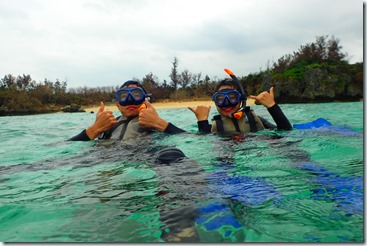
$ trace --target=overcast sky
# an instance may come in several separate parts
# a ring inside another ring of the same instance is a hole
[[[0,4],[1,55],[0,66],[0,79],[9,74],[15,76],[29,74],[36,82],[41,82],[46,78],[51,81],[68,80],[68,88],[107,86],[117,86],[130,79],[135,78],[141,79],[150,72],[159,78],[159,82],[169,81],[174,56],[178,58],[178,72],[188,69],[192,74],[201,72],[203,77],[207,74],[212,79],[226,77],[223,68],[229,68],[240,77],[266,69],[269,62],[270,66],[285,54],[292,54],[302,45],[316,41],[316,37],[327,35],[340,39],[341,51],[348,54],[350,63],[363,62],[363,0],[357,0],[176,0],[12,0],[2,0]]]

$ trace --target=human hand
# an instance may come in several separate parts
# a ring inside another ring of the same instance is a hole
[[[274,94],[274,89],[272,86],[269,91],[270,92],[265,91],[256,96],[252,95],[250,95],[251,100],[252,99],[255,99],[255,104],[261,104],[267,108],[269,108],[275,105]]]
[[[159,116],[155,109],[146,97],[145,102],[146,108],[142,107],[139,111],[139,125],[148,128],[153,128],[159,131],[163,131],[167,128],[168,124],[168,122],[161,118]]]
[[[94,139],[100,134],[108,130],[114,125],[118,122],[117,121],[113,114],[111,110],[105,110],[105,106],[103,102],[101,102],[101,104],[100,108],[97,113],[96,119],[93,125],[86,130],[87,135],[90,139]]]
[[[208,106],[200,105],[195,108],[191,107],[188,107],[188,109],[192,111],[195,115],[198,121],[207,120],[209,116],[210,110],[210,106]]]

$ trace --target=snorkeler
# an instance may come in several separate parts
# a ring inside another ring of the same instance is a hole
[[[186,132],[160,117],[149,101],[149,96],[141,84],[136,81],[129,80],[125,82],[115,94],[116,100],[116,105],[122,115],[116,118],[113,115],[112,111],[106,110],[103,102],[101,102],[101,106],[97,114],[96,119],[92,126],[84,130],[79,134],[69,139],[69,141],[88,141],[96,139],[111,139],[122,140],[136,137],[143,133],[157,131],[165,132],[171,134]]]
[[[255,99],[255,103],[265,106],[275,122],[276,126],[265,119],[255,114],[255,112],[248,107],[246,107],[246,101],[247,97],[238,79],[234,76],[232,72],[228,70],[232,78],[221,81],[216,87],[212,99],[215,103],[219,115],[214,116],[212,120],[212,124],[209,124],[208,119],[210,110],[210,106],[187,107],[197,116],[199,131],[204,133],[215,132],[254,132],[265,129],[291,130],[292,126],[274,99],[273,87],[271,87],[269,92],[265,91],[256,96],[251,95],[250,98]]]

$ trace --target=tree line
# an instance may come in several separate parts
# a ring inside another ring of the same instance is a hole
[[[349,64],[347,60],[347,54],[342,52],[342,47],[338,38],[321,36],[314,42],[300,46],[299,50],[281,57],[270,66],[268,61],[267,70],[250,74],[239,79],[248,94],[257,94],[272,87],[276,85],[277,101],[288,102],[311,102],[341,100],[358,100],[363,97],[363,63]],[[0,115],[37,113],[58,111],[63,106],[74,104],[84,106],[97,104],[101,101],[109,102],[113,101],[114,95],[119,86],[88,88],[90,87],[67,88],[67,81],[51,81],[47,79],[41,82],[34,81],[29,74],[16,76],[9,74],[0,79]],[[172,100],[187,100],[210,99],[216,85],[220,81],[216,79],[212,80],[208,75],[191,73],[188,69],[178,70],[179,59],[174,56],[170,76],[170,82],[165,81],[161,82],[153,73],[146,74],[142,79],[133,78],[141,83],[148,92],[153,94],[153,101]]]

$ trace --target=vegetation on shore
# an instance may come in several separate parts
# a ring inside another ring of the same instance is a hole
[[[257,94],[274,86],[276,87],[275,94],[278,102],[285,103],[328,102],[335,101],[355,101],[363,99],[363,63],[348,64],[347,55],[341,52],[342,46],[339,45],[340,40],[333,37],[322,36],[316,38],[315,42],[301,46],[298,51],[280,58],[265,70],[238,78],[248,94]],[[15,115],[56,112],[69,105],[77,106],[95,105],[102,101],[109,102],[113,101],[114,93],[118,88],[117,86],[91,88],[85,87],[67,89],[67,81],[59,81],[57,78],[55,82],[46,79],[42,82],[36,82],[28,75],[23,74],[16,77],[10,74],[0,79],[0,116],[7,115]],[[178,59],[175,57],[172,63],[170,82],[165,81],[161,82],[151,72],[141,79],[135,79],[143,84],[147,91],[153,94],[152,101],[177,100],[194,100],[211,98],[214,91],[215,86],[221,79],[211,80],[209,75],[193,74],[188,69],[178,72]]]

